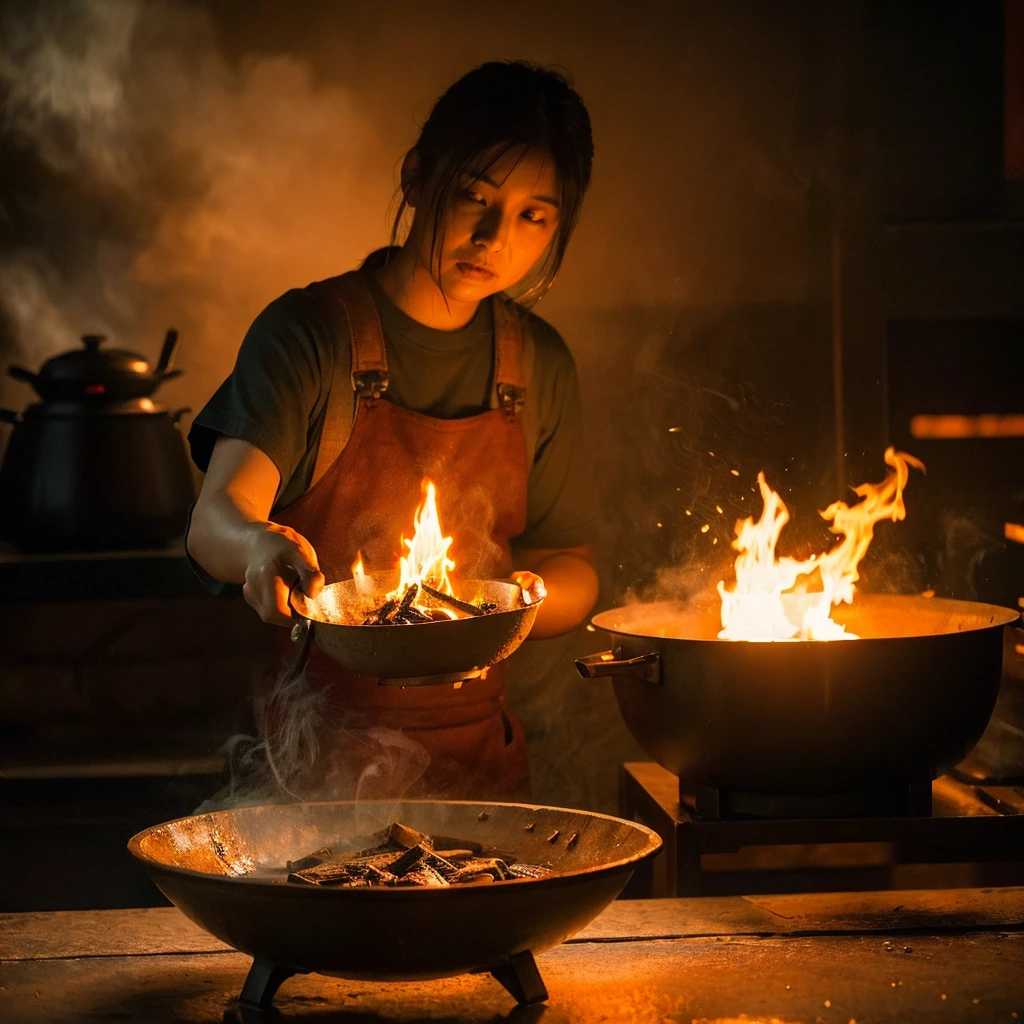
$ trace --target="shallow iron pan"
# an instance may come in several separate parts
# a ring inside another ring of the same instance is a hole
[[[639,824],[596,813],[541,806],[466,802],[412,801],[402,803],[334,802],[251,807],[192,816],[149,828],[132,838],[128,846],[164,894],[197,925],[255,959],[244,1000],[266,1006],[281,981],[296,972],[315,972],[362,980],[426,979],[489,971],[524,1004],[547,998],[531,956],[560,943],[586,925],[618,895],[639,863],[657,852],[662,843],[655,832]],[[303,886],[285,882],[281,866],[325,845],[335,849],[385,825],[393,819],[426,833],[480,843],[487,849],[514,854],[520,862],[550,865],[557,873],[543,878],[441,888],[358,888]]]

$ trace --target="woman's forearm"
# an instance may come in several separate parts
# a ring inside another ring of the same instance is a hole
[[[201,496],[193,512],[187,542],[189,553],[209,574],[224,582],[240,584],[244,582],[247,568],[252,560],[253,547],[259,536],[273,526],[250,510],[240,506],[228,494],[216,493]]]
[[[269,515],[280,479],[276,466],[263,452],[243,440],[223,437],[217,441],[194,513],[187,541],[189,553],[209,574],[223,581],[243,584],[244,599],[268,622],[289,623],[288,591],[297,581],[307,595],[316,597],[324,583],[315,552],[307,540],[291,528],[269,521]]]

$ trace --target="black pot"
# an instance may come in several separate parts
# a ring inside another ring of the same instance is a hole
[[[29,406],[22,414],[0,409],[0,418],[14,425],[0,470],[0,535],[25,550],[96,550],[162,546],[183,534],[188,507],[195,495],[187,453],[177,423],[185,408],[173,413],[139,393],[150,392],[175,373],[167,371],[177,334],[171,331],[156,371],[140,358],[119,350],[99,351],[99,340],[87,335],[85,349],[50,359],[38,374],[11,367],[11,376],[29,381],[44,400]]]
[[[668,604],[634,605],[597,614],[592,623],[609,634],[613,649],[576,660],[580,673],[588,678],[612,676],[617,701],[628,729],[652,758],[685,781],[720,790],[752,794],[837,794],[877,790],[926,781],[957,764],[983,735],[999,690],[1004,628],[1019,619],[1015,610],[985,604],[907,596],[859,595],[852,605],[836,608],[834,617],[862,639],[757,643],[717,639],[718,612]]]

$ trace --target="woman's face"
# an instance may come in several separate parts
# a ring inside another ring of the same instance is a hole
[[[497,158],[488,167],[486,157],[480,161],[480,169],[458,183],[445,217],[439,274],[437,254],[432,253],[432,217],[416,218],[422,221],[412,235],[419,261],[425,265],[449,302],[474,302],[512,287],[522,279],[545,252],[555,232],[559,215],[558,200],[559,190],[553,162],[546,150],[519,147]]]

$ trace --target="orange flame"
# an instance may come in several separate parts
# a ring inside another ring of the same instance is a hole
[[[737,522],[734,548],[740,552],[735,563],[736,585],[730,590],[720,581],[722,639],[767,641],[795,639],[808,640],[857,639],[830,617],[832,605],[853,602],[859,565],[873,538],[874,524],[884,519],[899,521],[907,515],[902,497],[911,466],[924,472],[925,466],[915,457],[887,448],[884,458],[892,470],[881,484],[865,484],[853,489],[862,500],[852,507],[839,500],[820,513],[824,519],[831,522],[830,531],[844,538],[830,551],[802,560],[775,557],[776,547],[781,531],[791,517],[781,497],[769,487],[762,472],[757,478],[765,508],[756,524],[751,517]],[[821,590],[808,590],[812,575],[817,576]]]
[[[385,599],[401,599],[410,586],[426,584],[435,590],[451,595],[453,591],[448,574],[456,565],[447,555],[454,538],[444,536],[440,526],[435,485],[426,477],[422,482],[424,497],[414,513],[414,531],[411,539],[400,537],[405,553],[400,559],[400,577],[398,586],[387,594]],[[351,568],[358,592],[365,590],[367,576],[360,552]],[[450,609],[431,606],[431,611],[453,618],[459,617]],[[427,607],[421,602],[422,590],[413,605],[425,611]]]
[[[403,594],[410,585],[426,583],[435,589],[451,595],[452,591],[447,572],[455,568],[455,564],[447,555],[454,538],[443,536],[437,510],[435,485],[428,479],[424,479],[423,484],[426,495],[414,514],[414,533],[411,541],[402,536],[402,542],[406,549],[406,555],[400,559],[400,583],[396,594]]]

